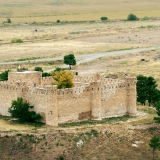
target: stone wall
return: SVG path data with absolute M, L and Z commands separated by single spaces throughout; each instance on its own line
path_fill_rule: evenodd
M 99 75 L 85 77 L 75 76 L 74 80 L 78 85 L 76 87 L 69 89 L 56 89 L 56 86 L 50 85 L 52 81 L 52 77 L 42 78 L 40 72 L 25 72 L 23 73 L 13 73 L 9 74 L 9 80 L 6 82 L 0 82 L 0 114 L 9 115 L 8 109 L 11 105 L 12 100 L 16 100 L 18 96 L 21 97 L 35 107 L 35 111 L 41 114 L 43 118 L 43 122 L 49 125 L 56 126 L 60 123 L 71 122 L 83 120 L 88 119 L 101 119 L 107 117 L 121 116 L 126 114 L 130 114 L 132 115 L 136 114 L 136 79 L 134 78 L 125 77 L 122 79 L 115 79 L 105 78 Z
M 88 87 L 76 87 L 72 89 L 68 89 L 58 90 L 57 93 L 57 97 L 58 115 L 58 121 L 59 123 L 70 122 L 77 121 L 83 119 L 89 119 L 91 118 L 90 115 L 89 115 L 85 113 L 90 113 L 91 110 L 90 105 L 90 92 Z
M 8 77 L 8 82 L 12 84 L 15 84 L 17 82 L 25 82 L 27 86 L 33 86 L 31 87 L 40 86 L 42 82 L 41 83 L 42 79 L 42 72 L 34 71 L 20 71 L 18 72 L 9 72 Z
M 18 91 L 18 86 L 14 85 L 16 84 L 12 85 L 8 84 L 5 82 L 0 82 L 0 114 L 5 115 L 9 115 L 8 110 L 8 109 L 11 105 L 12 100 L 15 100 L 17 98 L 19 90 Z

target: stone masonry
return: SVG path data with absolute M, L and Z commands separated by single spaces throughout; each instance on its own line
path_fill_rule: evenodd
M 61 123 L 79 121 L 89 119 L 95 119 L 99 120 L 103 118 L 110 117 L 121 116 L 127 114 L 132 115 L 136 114 L 136 77 L 124 77 L 120 79 L 118 78 L 113 79 L 111 78 L 106 78 L 98 74 L 93 75 L 85 77 L 85 76 L 74 76 L 75 87 L 68 89 L 58 89 L 50 83 L 53 81 L 52 77 L 48 77 L 42 78 L 42 73 L 35 71 L 24 71 L 22 72 L 9 72 L 8 81 L 4 81 L 0 82 L 0 114 L 5 115 L 9 115 L 8 109 L 11 105 L 12 100 L 16 100 L 18 96 L 21 97 L 32 105 L 34 106 L 34 110 L 42 115 L 44 121 L 47 125 L 56 126 Z

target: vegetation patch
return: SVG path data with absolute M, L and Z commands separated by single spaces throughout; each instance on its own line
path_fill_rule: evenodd
M 105 124 L 115 123 L 119 123 L 121 121 L 126 121 L 130 118 L 132 118 L 132 117 L 128 115 L 123 115 L 125 116 L 117 117 L 105 118 L 101 120 L 89 120 L 77 122 L 69 123 L 59 124 L 60 127 L 69 127 L 76 126 L 91 125 L 103 124 L 107 123 Z
M 12 38 L 11 43 L 23 43 L 23 40 L 21 39 L 13 39 Z

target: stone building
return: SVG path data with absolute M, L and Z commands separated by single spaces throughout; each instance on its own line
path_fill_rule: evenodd
M 22 72 L 9 72 L 8 81 L 4 81 L 0 82 L 0 114 L 5 115 L 9 115 L 8 110 L 11 105 L 12 100 L 16 100 L 18 96 L 21 97 L 32 105 L 34 106 L 34 110 L 42 115 L 43 121 L 47 124 L 52 126 L 56 126 L 61 123 L 72 122 L 89 119 L 95 119 L 99 120 L 103 118 L 110 117 L 121 116 L 127 114 L 132 115 L 136 115 L 136 79 L 133 77 L 113 78 L 106 78 L 98 74 L 89 76 L 74 76 L 75 87 L 68 89 L 58 89 L 50 83 L 53 81 L 52 77 L 46 77 L 42 78 L 42 73 L 35 71 L 24 71 Z

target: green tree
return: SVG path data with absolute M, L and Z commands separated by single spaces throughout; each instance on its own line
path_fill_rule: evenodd
M 159 116 L 154 118 L 154 119 L 157 123 L 160 123 L 160 100 L 154 103 L 154 106 L 156 108 L 157 114 Z M 160 94 L 159 94 L 160 95 Z M 160 96 L 159 97 L 160 97 Z
M 140 19 L 135 15 L 131 13 L 130 13 L 127 18 L 128 21 L 135 21 Z
M 7 81 L 8 79 L 8 74 L 10 71 L 11 70 L 7 70 L 3 72 L 0 74 L 0 81 Z
M 54 80 L 53 84 L 57 85 L 58 90 L 59 89 L 70 88 L 74 87 L 73 78 L 73 76 L 72 72 L 64 70 L 59 71 L 53 72 L 51 74 Z
M 22 101 L 24 100 L 20 97 L 18 97 L 17 100 L 13 100 L 12 103 L 11 107 L 8 110 L 8 111 L 11 115 L 11 116 L 15 118 L 19 118 L 21 120 L 31 122 L 38 121 L 42 118 L 40 114 L 38 114 L 34 111 L 31 111 L 29 110 L 34 108 L 34 106 L 31 106 L 28 102 Z
M 149 106 L 155 102 L 159 99 L 159 91 L 156 89 L 158 85 L 156 82 L 156 80 L 152 77 L 148 77 L 148 84 L 147 82 L 148 88 L 148 100 Z
M 64 63 L 67 65 L 69 65 L 69 68 L 70 70 L 72 65 L 76 65 L 76 60 L 74 54 L 68 54 L 70 55 L 65 55 L 64 58 Z
M 160 141 L 159 137 L 154 136 L 154 137 L 151 138 L 149 145 L 153 150 L 152 149 L 153 156 L 153 160 L 154 160 L 155 154 L 156 149 L 160 149 Z
M 108 17 L 101 17 L 101 19 L 102 21 L 107 20 L 108 20 Z
M 158 100 L 159 95 L 159 91 L 156 89 L 157 85 L 157 84 L 154 78 L 152 77 L 147 77 L 142 75 L 138 75 L 140 76 L 137 76 L 137 86 L 136 84 L 137 90 L 137 101 L 141 103 L 143 105 L 145 105 L 146 100 L 148 100 L 149 106 Z

